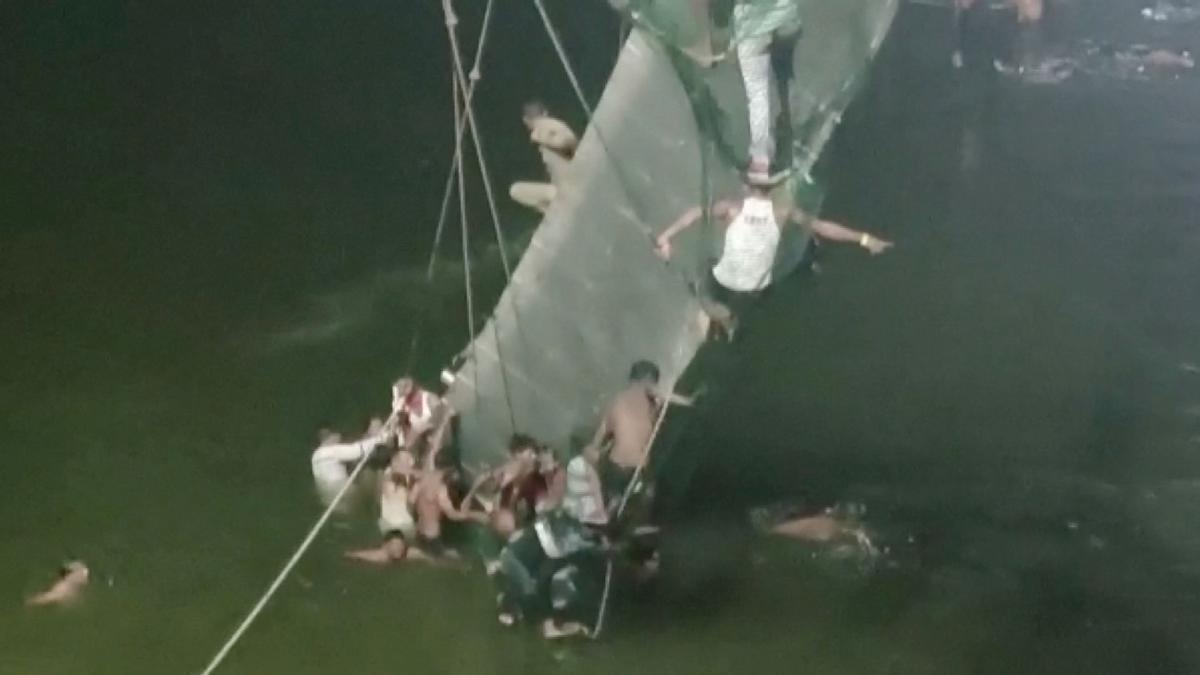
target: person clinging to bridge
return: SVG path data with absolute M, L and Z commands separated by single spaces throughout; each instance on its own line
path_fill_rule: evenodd
M 442 410 L 443 402 L 439 396 L 423 388 L 411 376 L 403 376 L 395 381 L 392 386 L 391 414 L 385 423 L 387 430 L 395 435 L 396 442 L 399 447 L 415 450 L 423 437 L 436 429 L 446 411 Z
M 530 133 L 530 141 L 537 147 L 550 182 L 516 182 L 510 188 L 510 196 L 519 203 L 545 213 L 553 201 L 578 143 L 576 135 L 566 123 L 550 115 L 544 104 L 536 101 L 524 104 L 522 121 Z
M 881 254 L 893 246 L 891 242 L 871 234 L 813 216 L 796 207 L 777 207 L 770 194 L 779 182 L 768 174 L 765 163 L 755 162 L 744 177 L 744 195 L 741 199 L 717 201 L 711 208 L 711 217 L 724 228 L 724 246 L 721 256 L 711 268 L 701 300 L 710 319 L 731 339 L 736 326 L 737 314 L 773 281 L 773 270 L 781 237 L 781 228 L 790 224 L 806 229 L 813 235 L 823 240 L 857 244 L 873 255 Z M 671 258 L 674 238 L 701 220 L 703 210 L 698 205 L 684 212 L 656 238 L 657 252 L 664 261 Z
M 775 144 L 773 129 L 775 118 L 772 102 L 772 92 L 777 89 L 781 106 L 786 104 L 787 82 L 791 77 L 791 55 L 801 31 L 800 3 L 777 3 L 767 10 L 743 0 L 734 5 L 732 12 L 733 38 L 736 43 L 737 58 L 746 94 L 748 119 L 750 130 L 749 158 L 752 163 L 770 164 L 774 160 Z
M 602 460 L 598 466 L 606 498 L 611 506 L 619 502 L 628 488 L 639 468 L 643 466 L 653 438 L 655 427 L 663 406 L 669 401 L 674 404 L 691 405 L 693 399 L 672 393 L 665 396 L 657 389 L 660 377 L 659 368 L 651 361 L 640 360 L 631 365 L 627 385 L 611 399 L 599 424 L 590 445 L 598 449 Z

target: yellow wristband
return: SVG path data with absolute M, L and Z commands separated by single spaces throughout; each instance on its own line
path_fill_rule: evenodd
M 863 233 L 859 241 L 860 246 L 866 248 L 869 243 L 871 238 L 868 233 Z

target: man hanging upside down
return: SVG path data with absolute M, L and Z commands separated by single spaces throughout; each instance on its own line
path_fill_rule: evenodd
M 796 207 L 778 208 L 771 199 L 771 191 L 778 183 L 767 174 L 766 164 L 755 163 L 744 177 L 745 196 L 737 200 L 722 200 L 715 203 L 710 214 L 725 228 L 723 254 L 712 268 L 701 300 L 709 317 L 726 336 L 731 338 L 736 326 L 737 313 L 771 283 L 782 227 L 790 223 L 806 229 L 818 238 L 836 242 L 855 243 L 876 256 L 894 246 L 891 242 L 865 232 L 859 231 L 834 222 L 817 218 Z M 699 206 L 686 211 L 657 237 L 657 253 L 664 260 L 670 260 L 674 237 L 696 224 L 704 213 Z

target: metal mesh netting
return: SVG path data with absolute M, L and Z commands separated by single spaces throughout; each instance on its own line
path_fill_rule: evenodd
M 627 6 L 634 25 L 557 195 L 485 327 L 467 350 L 448 397 L 460 414 L 460 443 L 465 461 L 491 463 L 502 457 L 507 437 L 519 430 L 563 449 L 572 435 L 594 426 L 607 399 L 622 386 L 633 361 L 647 358 L 661 366 L 663 388 L 672 388 L 704 340 L 694 287 L 720 246 L 711 227 L 678 238 L 670 265 L 653 255 L 653 236 L 688 207 L 740 195 L 740 174 L 748 163 L 747 93 L 735 54 L 738 43 L 748 39 L 769 40 L 775 84 L 771 94 L 776 167 L 791 170 L 777 197 L 815 210 L 820 193 L 807 177 L 892 21 L 897 0 L 755 0 L 737 3 L 718 0 L 639 0 Z M 797 228 L 789 228 L 795 235 L 781 246 L 777 276 L 795 267 L 806 240 Z M 718 54 L 730 55 L 709 66 L 697 62 Z

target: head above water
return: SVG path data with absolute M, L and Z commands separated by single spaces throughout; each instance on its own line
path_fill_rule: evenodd
M 630 382 L 642 382 L 650 384 L 658 384 L 660 377 L 660 373 L 659 369 L 654 363 L 647 360 L 640 360 L 632 364 L 629 375 Z
M 542 101 L 533 100 L 525 103 L 522 108 L 522 120 L 527 126 L 531 126 L 537 119 L 543 118 L 549 115 L 548 110 Z
M 71 560 L 62 564 L 59 570 L 59 574 L 60 578 L 71 578 L 80 581 L 86 581 L 91 574 L 85 563 L 79 560 Z

